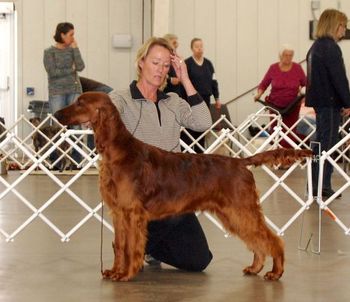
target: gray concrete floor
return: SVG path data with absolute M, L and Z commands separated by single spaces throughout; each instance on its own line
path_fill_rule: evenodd
M 264 269 L 258 276 L 243 276 L 241 270 L 252 261 L 252 255 L 238 239 L 224 237 L 222 232 L 202 215 L 200 219 L 215 258 L 204 273 L 190 273 L 177 270 L 165 265 L 160 268 L 147 266 L 133 281 L 121 283 L 102 280 L 100 272 L 100 225 L 97 220 L 92 219 L 73 235 L 69 243 L 61 243 L 60 238 L 38 218 L 26 228 L 10 243 L 0 240 L 0 302 L 81 301 L 168 301 L 335 301 L 349 301 L 350 290 L 348 286 L 350 274 L 350 239 L 328 216 L 323 216 L 322 222 L 321 255 L 311 253 L 311 247 L 317 247 L 317 241 L 313 239 L 307 251 L 298 250 L 298 244 L 302 218 L 298 219 L 285 233 L 286 257 L 285 273 L 279 282 L 264 281 L 262 276 L 272 266 L 269 259 Z M 85 216 L 86 212 L 65 194 L 52 204 L 44 213 L 49 218 L 63 230 L 67 231 Z M 38 207 L 58 188 L 47 176 L 34 175 L 28 177 L 17 189 Z M 0 201 L 0 226 L 10 232 L 31 214 L 14 194 L 10 194 Z M 295 203 L 285 191 L 279 189 L 263 204 L 264 212 L 277 223 L 286 222 L 296 209 Z M 97 176 L 84 176 L 71 188 L 92 206 L 98 204 Z M 304 214 L 303 247 L 311 232 L 316 240 L 318 236 L 318 207 L 314 205 Z M 342 199 L 334 202 L 331 208 L 338 212 L 344 221 L 350 225 L 350 192 L 345 192 Z M 111 247 L 112 233 L 105 229 L 103 239 L 103 266 L 108 269 L 114 259 Z M 304 191 L 305 183 L 303 175 L 297 172 L 289 180 L 290 186 L 302 195 Z M 264 192 L 273 182 L 258 169 L 255 173 L 260 192 Z M 3 178 L 11 182 L 19 176 L 15 171 Z M 62 176 L 62 181 L 67 181 L 70 176 Z

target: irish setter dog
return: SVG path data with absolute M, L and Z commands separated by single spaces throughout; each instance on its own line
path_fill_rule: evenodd
M 112 280 L 126 281 L 134 277 L 143 266 L 144 251 L 147 238 L 147 225 L 149 221 L 160 219 L 170 216 L 197 211 L 209 211 L 217 216 L 229 232 L 240 237 L 254 254 L 253 263 L 242 271 L 246 274 L 258 274 L 263 268 L 266 256 L 271 256 L 273 260 L 272 270 L 266 273 L 264 278 L 268 280 L 277 280 L 282 276 L 284 269 L 284 248 L 282 240 L 267 227 L 260 205 L 252 172 L 245 167 L 250 165 L 275 164 L 286 165 L 312 155 L 311 151 L 305 150 L 280 149 L 261 153 L 247 158 L 233 158 L 210 154 L 188 154 L 168 152 L 142 142 L 132 136 L 123 123 L 119 113 L 107 94 L 95 92 L 88 92 L 82 94 L 74 103 L 55 113 L 55 117 L 65 126 L 90 122 L 94 131 L 96 147 L 101 156 L 100 169 L 100 191 L 103 199 L 109 207 L 113 220 L 115 235 L 114 253 L 115 257 L 113 267 L 103 272 L 103 277 Z

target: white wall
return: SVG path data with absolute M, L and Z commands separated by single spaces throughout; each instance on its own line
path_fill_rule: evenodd
M 53 37 L 57 23 L 66 21 L 74 23 L 75 29 L 75 35 L 86 66 L 81 75 L 94 79 L 107 84 L 114 88 L 127 87 L 135 75 L 134 61 L 136 52 L 142 41 L 143 36 L 142 17 L 142 5 L 151 1 L 133 0 L 14 0 L 18 19 L 18 47 L 19 65 L 18 78 L 19 86 L 18 90 L 19 114 L 26 113 L 29 101 L 34 99 L 46 101 L 48 97 L 46 72 L 43 66 L 43 50 L 54 43 Z M 117 49 L 112 47 L 111 43 L 113 34 L 120 34 L 127 33 L 133 36 L 133 47 L 129 49 Z M 26 96 L 26 87 L 35 87 L 35 96 Z M 149 34 L 150 30 L 144 31 Z
M 170 0 L 170 6 L 169 31 L 178 35 L 180 44 L 179 51 L 184 57 L 191 55 L 190 46 L 190 40 L 195 36 L 204 39 L 205 54 L 214 64 L 219 82 L 222 102 L 226 102 L 256 86 L 262 78 L 269 65 L 278 60 L 278 51 L 281 44 L 286 43 L 292 44 L 296 50 L 294 60 L 298 62 L 305 59 L 307 51 L 312 43 L 309 39 L 309 21 L 312 17 L 310 0 L 174 0 Z M 245 97 L 229 106 L 231 117 L 236 124 L 242 121 L 248 114 L 256 111 L 261 106 L 253 103 L 253 94 L 251 93 Z M 341 8 L 350 18 L 350 0 L 320 0 L 320 10 L 316 11 L 317 17 L 325 8 Z M 342 48 L 347 69 L 350 70 L 350 41 L 344 41 L 340 43 Z
M 257 85 L 271 63 L 276 62 L 279 45 L 286 42 L 293 44 L 295 48 L 295 62 L 305 58 L 306 53 L 312 42 L 308 38 L 308 22 L 312 17 L 309 0 L 153 0 L 155 9 L 154 20 L 161 19 L 162 26 L 153 26 L 159 36 L 170 31 L 178 35 L 180 44 L 179 51 L 185 58 L 191 54 L 189 44 L 194 35 L 203 38 L 205 45 L 205 55 L 214 63 L 221 91 L 221 100 L 225 102 Z M 19 80 L 19 113 L 25 113 L 29 101 L 33 99 L 47 99 L 47 80 L 42 61 L 43 50 L 54 42 L 52 38 L 57 23 L 64 21 L 71 21 L 76 26 L 76 35 L 86 66 L 83 75 L 105 83 L 115 88 L 127 87 L 135 75 L 134 61 L 137 48 L 149 34 L 151 25 L 147 14 L 144 29 L 142 25 L 142 13 L 143 3 L 146 11 L 150 9 L 151 0 L 14 0 L 18 16 Z M 260 106 L 252 102 L 252 93 L 230 107 L 232 120 L 237 123 L 244 119 L 246 115 L 255 111 Z M 112 35 L 118 33 L 131 33 L 134 43 L 132 49 L 116 49 L 111 46 Z M 350 0 L 320 0 L 321 10 L 316 12 L 318 16 L 323 9 L 330 7 L 338 8 L 338 2 L 343 11 L 350 17 Z M 350 70 L 350 41 L 343 41 L 341 44 L 347 69 Z M 31 98 L 25 94 L 25 87 L 35 87 L 36 95 Z

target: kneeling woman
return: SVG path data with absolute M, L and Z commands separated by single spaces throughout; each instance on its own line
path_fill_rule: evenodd
M 127 90 L 121 91 L 114 91 L 110 93 L 110 97 L 118 109 L 122 119 L 129 131 L 137 138 L 144 142 L 169 151 L 180 152 L 180 131 L 182 126 L 197 131 L 206 131 L 212 124 L 210 113 L 205 103 L 194 88 L 188 76 L 186 65 L 180 57 L 172 54 L 172 48 L 164 38 L 150 38 L 139 50 L 136 58 L 137 72 L 137 80 L 132 82 Z M 155 259 L 181 269 L 195 271 L 203 271 L 210 262 L 212 258 L 204 233 L 195 214 L 188 214 L 149 223 L 148 230 L 148 242 L 146 248 L 146 253 Z M 165 94 L 162 90 L 166 82 L 166 78 L 171 64 L 189 97 L 187 102 L 174 93 Z

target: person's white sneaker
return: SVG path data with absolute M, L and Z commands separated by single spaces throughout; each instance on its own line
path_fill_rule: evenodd
M 153 257 L 149 254 L 145 254 L 144 259 L 144 260 L 148 265 L 153 266 L 159 266 L 161 263 L 162 262 L 158 260 Z

